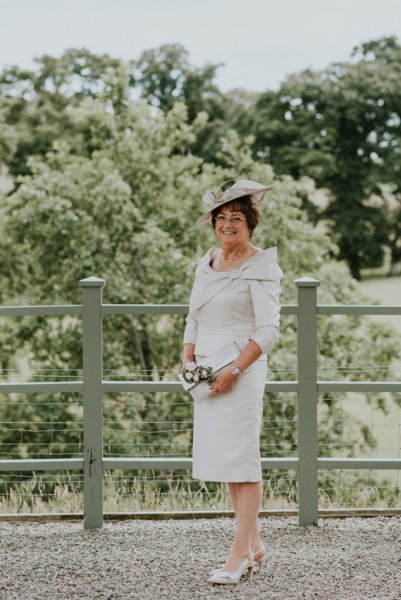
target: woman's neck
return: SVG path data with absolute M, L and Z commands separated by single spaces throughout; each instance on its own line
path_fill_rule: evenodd
M 244 254 L 251 246 L 250 242 L 245 241 L 247 242 L 242 242 L 234 245 L 230 244 L 228 245 L 222 244 L 222 253 L 225 259 L 231 258 L 233 256 L 237 254 Z

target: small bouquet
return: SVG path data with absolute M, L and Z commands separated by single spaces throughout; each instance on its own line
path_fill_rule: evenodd
M 185 382 L 191 386 L 195 385 L 200 382 L 204 381 L 208 383 L 212 382 L 214 378 L 213 373 L 213 369 L 211 366 L 207 366 L 193 362 L 187 362 L 185 367 L 182 371 L 182 376 Z
M 203 400 L 210 399 L 210 391 L 209 384 L 213 382 L 216 375 L 221 369 L 230 364 L 240 355 L 240 349 L 236 342 L 232 341 L 212 354 L 203 358 L 203 364 L 197 364 L 194 362 L 187 362 L 184 369 L 178 373 L 178 378 L 185 391 L 189 392 L 196 404 L 200 404 Z

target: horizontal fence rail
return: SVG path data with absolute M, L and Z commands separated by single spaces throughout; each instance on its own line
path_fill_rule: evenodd
M 182 392 L 181 384 L 175 381 L 104 381 L 102 359 L 102 316 L 108 315 L 186 315 L 189 305 L 174 304 L 168 305 L 102 304 L 103 279 L 91 277 L 79 281 L 83 291 L 83 305 L 0 307 L 0 317 L 33 316 L 81 316 L 83 323 L 83 381 L 67 381 L 0 383 L 0 393 L 44 393 L 71 392 L 83 394 L 84 420 L 84 449 L 82 458 L 16 459 L 0 460 L 0 472 L 31 471 L 78 470 L 84 472 L 84 528 L 97 528 L 103 525 L 103 472 L 110 469 L 129 470 L 145 469 L 172 470 L 189 470 L 192 466 L 192 458 L 169 457 L 165 458 L 137 457 L 111 458 L 103 456 L 103 434 L 102 411 L 103 394 L 116 392 Z M 324 392 L 401 392 L 401 382 L 376 381 L 353 382 L 317 381 L 317 315 L 401 315 L 401 306 L 373 306 L 317 305 L 318 280 L 306 277 L 295 280 L 298 291 L 298 304 L 281 306 L 281 314 L 298 316 L 298 381 L 268 381 L 265 385 L 265 392 L 295 392 L 298 397 L 298 457 L 261 458 L 263 469 L 297 470 L 298 474 L 299 498 L 299 525 L 309 525 L 318 523 L 318 471 L 338 469 L 401 469 L 401 458 L 319 458 L 317 452 L 317 394 Z

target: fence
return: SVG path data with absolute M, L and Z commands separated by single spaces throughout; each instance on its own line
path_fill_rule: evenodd
M 83 322 L 83 381 L 55 382 L 0 383 L 0 393 L 11 393 L 74 392 L 83 394 L 83 408 L 84 449 L 82 458 L 22 459 L 0 460 L 0 471 L 26 471 L 83 470 L 84 482 L 84 528 L 100 528 L 103 523 L 103 471 L 107 469 L 141 469 L 178 470 L 191 468 L 191 458 L 112 458 L 103 456 L 102 396 L 104 392 L 176 392 L 182 389 L 178 382 L 128 381 L 104 381 L 102 359 L 102 315 L 187 314 L 188 305 L 111 305 L 102 303 L 102 289 L 105 281 L 96 277 L 90 277 L 79 281 L 83 291 L 83 305 L 0 307 L 0 317 L 33 315 L 48 316 L 81 315 Z M 355 315 L 401 315 L 401 306 L 367 306 L 317 305 L 317 288 L 320 281 L 306 277 L 295 280 L 298 293 L 297 305 L 283 305 L 281 315 L 297 315 L 298 380 L 266 382 L 265 391 L 276 392 L 295 392 L 298 396 L 298 457 L 262 458 L 262 469 L 298 470 L 299 525 L 318 524 L 318 469 L 401 469 L 401 458 L 318 458 L 317 436 L 318 432 L 317 411 L 317 394 L 324 392 L 401 392 L 401 382 L 341 382 L 317 380 L 317 316 L 338 314 Z

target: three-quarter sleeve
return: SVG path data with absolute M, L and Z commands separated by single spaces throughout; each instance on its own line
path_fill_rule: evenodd
M 183 344 L 190 343 L 195 344 L 197 339 L 198 331 L 198 322 L 194 315 L 191 309 L 192 305 L 191 302 L 197 282 L 197 278 L 199 274 L 200 267 L 203 259 L 198 262 L 195 272 L 195 278 L 190 297 L 189 306 L 189 310 L 188 314 L 186 318 L 186 324 L 184 329 L 183 340 Z
M 183 344 L 190 343 L 196 344 L 198 329 L 198 323 L 194 316 L 189 313 L 186 318 L 186 325 L 184 331 L 183 340 Z
M 272 350 L 278 341 L 279 337 L 280 313 L 280 295 L 281 291 L 280 276 L 276 279 L 268 280 L 250 280 L 250 292 L 254 311 L 255 327 L 253 332 L 249 339 L 251 339 L 257 343 L 261 349 L 262 354 L 267 354 Z

